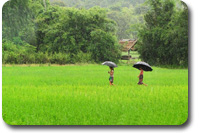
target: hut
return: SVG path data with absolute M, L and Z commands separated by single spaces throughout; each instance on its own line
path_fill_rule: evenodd
M 122 47 L 121 48 L 122 52 L 128 52 L 128 55 L 124 55 L 120 58 L 123 60 L 127 60 L 131 59 L 130 51 L 133 50 L 134 50 L 134 46 L 136 45 L 137 41 L 137 39 L 123 39 L 119 41 L 119 45 L 120 43 Z

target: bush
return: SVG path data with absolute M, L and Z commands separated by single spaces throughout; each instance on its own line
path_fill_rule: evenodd
M 93 62 L 93 60 L 91 56 L 91 53 L 87 53 L 79 52 L 76 57 L 76 62 L 83 63 L 89 63 Z
M 91 33 L 92 42 L 90 46 L 90 50 L 92 58 L 95 62 L 110 61 L 118 62 L 118 61 L 120 58 L 121 53 L 119 49 L 120 49 L 118 45 L 115 45 L 116 41 L 116 37 L 114 36 L 110 33 L 105 32 L 99 29 L 100 30 L 96 30 Z
M 50 61 L 48 54 L 49 53 L 38 52 L 35 57 L 35 63 L 43 64 L 51 62 Z
M 18 54 L 15 54 L 12 50 L 10 53 L 9 51 L 6 62 L 12 64 L 17 64 L 18 62 L 17 63 Z
M 5 64 L 11 63 L 11 64 L 15 63 L 16 64 L 20 64 L 35 63 L 35 47 L 23 42 L 24 43 L 21 43 L 17 45 L 16 45 L 12 42 L 8 40 L 3 40 L 2 53 L 3 53 L 2 56 L 2 62 Z M 14 41 L 19 42 L 20 42 L 19 38 L 14 38 L 17 39 Z
M 70 62 L 70 56 L 68 54 L 62 53 L 56 53 L 52 55 L 51 56 L 51 63 L 60 64 L 61 65 L 66 64 Z

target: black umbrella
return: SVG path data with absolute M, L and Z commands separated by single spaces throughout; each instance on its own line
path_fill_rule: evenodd
M 141 67 L 144 71 L 152 71 L 153 70 L 149 64 L 145 62 L 138 62 L 136 63 L 132 66 L 140 70 Z
M 114 67 L 112 68 L 117 67 L 118 67 L 114 62 L 108 61 L 106 61 L 102 63 L 102 65 L 106 65 L 110 67 Z

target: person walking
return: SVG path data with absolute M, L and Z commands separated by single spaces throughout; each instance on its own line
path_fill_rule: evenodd
M 115 85 L 113 84 L 114 76 L 114 68 L 112 67 L 110 67 L 110 71 L 107 72 L 110 74 L 109 80 L 110 84 L 111 85 Z
M 148 85 L 144 83 L 143 82 L 143 69 L 141 67 L 140 70 L 141 70 L 139 75 L 138 76 L 139 80 L 138 85 L 142 85 L 142 84 L 146 86 Z

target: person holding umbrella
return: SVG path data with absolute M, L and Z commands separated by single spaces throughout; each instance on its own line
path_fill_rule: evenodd
M 110 61 L 105 61 L 107 62 L 102 63 L 102 65 L 105 65 L 109 66 L 110 70 L 110 71 L 107 72 L 110 74 L 109 80 L 110 84 L 111 85 L 115 85 L 113 84 L 114 78 L 114 67 L 118 67 L 115 63 Z
M 138 62 L 136 63 L 132 66 L 140 70 L 140 73 L 138 77 L 139 79 L 138 85 L 143 85 L 147 86 L 147 84 L 143 83 L 143 70 L 146 71 L 152 71 L 153 70 L 149 64 L 145 62 Z
M 143 82 L 143 70 L 144 69 L 140 68 L 141 71 L 138 77 L 139 79 L 138 85 L 142 85 L 142 84 L 146 86 L 148 85 L 144 83 Z
M 113 84 L 114 74 L 114 68 L 112 67 L 110 67 L 110 71 L 107 72 L 110 74 L 109 80 L 110 84 L 111 85 L 115 85 Z

